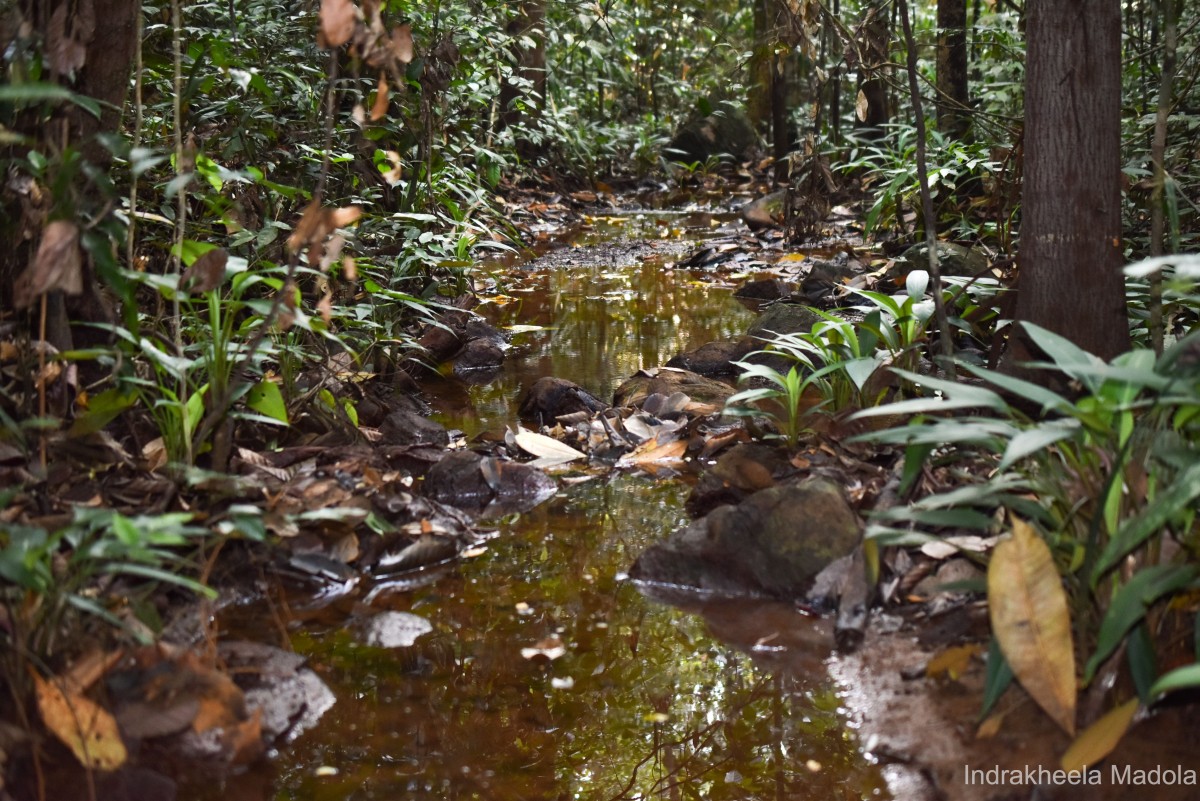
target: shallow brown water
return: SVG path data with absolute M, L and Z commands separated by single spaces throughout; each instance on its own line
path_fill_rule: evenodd
M 827 622 L 804 616 L 785 604 L 687 601 L 685 609 L 649 599 L 621 575 L 643 549 L 685 523 L 686 483 L 628 475 L 600 476 L 565 486 L 558 496 L 531 512 L 503 521 L 484 552 L 445 571 L 425 585 L 382 594 L 369 606 L 350 598 L 312 614 L 282 615 L 292 644 L 329 685 L 339 700 L 315 728 L 279 750 L 270 768 L 185 790 L 180 799 L 287 799 L 297 801 L 377 799 L 810 799 L 887 798 L 879 768 L 863 755 L 824 667 L 830 640 Z M 568 378 L 607 398 L 615 385 L 641 367 L 661 364 L 681 349 L 742 332 L 752 317 L 714 277 L 672 273 L 655 257 L 599 266 L 566 266 L 499 277 L 498 288 L 513 301 L 493 304 L 494 321 L 545 327 L 516 337 L 517 356 L 493 384 L 468 387 L 449 377 L 429 387 L 442 422 L 470 434 L 515 424 L 519 387 L 545 374 Z M 366 646 L 360 622 L 386 609 L 419 615 L 433 628 L 407 649 Z M 224 637 L 243 637 L 278 629 L 265 608 L 249 608 L 226 618 Z M 532 655 L 522 649 L 549 648 L 561 640 L 562 656 Z

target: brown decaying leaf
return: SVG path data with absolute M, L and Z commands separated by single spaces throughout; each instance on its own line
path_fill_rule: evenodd
M 56 73 L 66 75 L 81 69 L 86 63 L 86 45 L 91 39 L 94 32 L 94 16 L 88 17 L 91 10 L 90 0 L 86 0 L 78 10 L 72 13 L 71 3 L 63 3 L 53 12 L 47 25 L 46 38 L 46 54 L 52 70 Z
M 112 771 L 122 767 L 128 756 L 114 717 L 85 696 L 69 691 L 65 692 L 54 683 L 34 674 L 35 691 L 40 715 L 47 728 L 72 751 L 81 764 L 90 769 L 104 771 Z
M 327 290 L 316 306 L 316 310 L 327 325 L 331 324 L 333 311 L 332 300 L 332 293 Z
M 335 48 L 340 47 L 350 40 L 354 33 L 358 10 L 356 6 L 349 0 L 322 0 L 319 16 L 321 26 L 320 30 L 321 36 L 318 41 L 319 46 L 326 48 Z
M 392 150 L 387 150 L 383 153 L 393 168 L 381 174 L 386 182 L 387 181 L 389 185 L 393 186 L 399 183 L 402 177 L 402 161 L 399 153 Z
M 1071 625 L 1066 594 L 1049 548 L 1029 524 L 1014 518 L 1012 538 L 997 545 L 988 568 L 988 604 L 993 632 L 1017 680 L 1050 717 L 1069 734 L 1074 734 L 1077 686 Z
M 297 303 L 296 296 L 298 287 L 292 282 L 288 282 L 281 290 L 281 302 L 277 316 L 277 326 L 280 331 L 287 331 L 295 323 Z
M 370 115 L 370 119 L 372 122 L 380 120 L 386 116 L 390 97 L 390 92 L 385 74 L 381 72 L 380 76 L 375 100 Z
M 1081 771 L 1095 765 L 1105 758 L 1116 747 L 1131 725 L 1139 707 L 1139 700 L 1135 698 L 1111 710 L 1082 732 L 1064 754 L 1061 760 L 1061 768 L 1066 771 Z
M 13 305 L 18 309 L 27 308 L 38 297 L 50 291 L 59 290 L 71 295 L 77 295 L 82 292 L 83 286 L 81 254 L 79 248 L 79 230 L 75 223 L 63 219 L 49 222 L 44 231 L 38 249 L 29 266 L 13 281 Z
M 217 288 L 223 283 L 228 257 L 227 251 L 223 248 L 214 248 L 199 256 L 182 276 L 181 285 L 185 290 L 200 293 L 211 291 Z
M 406 23 L 393 28 L 391 35 L 392 49 L 394 57 L 403 64 L 407 64 L 412 61 L 414 54 L 413 38 L 410 24 Z
M 353 206 L 334 208 L 324 208 L 314 201 L 308 205 L 287 241 L 288 250 L 294 253 L 307 248 L 309 264 L 319 264 L 324 254 L 324 241 L 335 229 L 347 226 L 358 220 L 362 213 L 361 207 Z

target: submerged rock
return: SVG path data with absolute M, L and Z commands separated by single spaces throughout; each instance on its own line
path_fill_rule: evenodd
M 437 502 L 488 516 L 529 510 L 555 494 L 557 488 L 555 482 L 539 469 L 524 464 L 502 460 L 470 451 L 457 451 L 447 455 L 429 470 L 424 479 L 423 494 Z
M 795 286 L 777 278 L 768 278 L 748 282 L 739 287 L 734 293 L 735 298 L 751 301 L 770 301 L 779 300 L 789 296 Z
M 361 623 L 363 637 L 367 645 L 384 648 L 406 648 L 412 646 L 419 637 L 433 631 L 433 625 L 424 618 L 411 613 L 396 611 L 384 611 L 369 618 Z
M 732 596 L 764 596 L 790 600 L 806 600 L 817 575 L 830 563 L 853 552 L 861 541 L 861 523 L 847 502 L 839 484 L 819 476 L 762 489 L 736 506 L 722 506 L 673 535 L 666 543 L 650 547 L 631 567 L 630 578 L 649 583 L 688 587 L 704 592 Z

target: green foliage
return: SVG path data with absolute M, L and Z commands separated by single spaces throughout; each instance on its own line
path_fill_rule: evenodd
M 28 525 L 8 525 L 0 536 L 0 576 L 4 581 L 0 594 L 13 627 L 17 647 L 5 650 L 18 663 L 7 665 L 6 676 L 23 676 L 20 664 L 30 660 L 45 661 L 63 645 L 59 639 L 77 630 L 81 615 L 94 616 L 139 638 L 141 629 L 128 625 L 133 621 L 123 615 L 121 599 L 96 594 L 97 584 L 109 586 L 120 577 L 139 585 L 147 583 L 177 586 L 210 597 L 213 591 L 185 575 L 189 568 L 187 547 L 198 542 L 207 530 L 191 524 L 192 515 L 184 513 L 127 517 L 113 510 L 76 507 L 70 522 L 54 530 Z M 13 497 L 11 492 L 0 497 L 5 507 Z
M 867 535 L 882 542 L 915 543 L 964 529 L 991 533 L 997 526 L 996 510 L 1037 521 L 1072 595 L 1075 636 L 1090 654 L 1083 678 L 1088 682 L 1120 645 L 1126 645 L 1139 688 L 1149 701 L 1154 659 L 1152 642 L 1139 627 L 1157 605 L 1197 587 L 1200 535 L 1196 516 L 1200 483 L 1200 384 L 1191 356 L 1200 334 L 1188 334 L 1157 360 L 1150 350 L 1136 349 L 1105 363 L 1052 332 L 1026 323 L 1025 334 L 1049 360 L 1028 365 L 1049 378 L 1038 382 L 962 363 L 961 369 L 981 383 L 958 384 L 912 374 L 905 376 L 932 395 L 863 411 L 859 415 L 918 415 L 909 425 L 864 435 L 863 439 L 905 447 L 905 476 L 914 477 L 923 465 L 956 464 L 974 469 L 956 473 L 967 484 L 876 515 Z M 1132 570 L 1115 570 L 1120 563 L 1134 566 Z M 1183 546 L 1175 557 L 1173 543 Z

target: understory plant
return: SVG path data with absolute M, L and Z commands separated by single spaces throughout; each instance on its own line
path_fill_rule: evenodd
M 1058 723 L 1073 734 L 1077 693 L 1119 670 L 1124 661 L 1141 705 L 1150 705 L 1160 693 L 1182 686 L 1200 685 L 1200 664 L 1165 672 L 1162 664 L 1178 664 L 1179 654 L 1156 649 L 1172 610 L 1200 621 L 1192 593 L 1200 587 L 1200 532 L 1196 516 L 1200 487 L 1200 369 L 1200 329 L 1186 334 L 1159 358 L 1150 349 L 1136 348 L 1107 363 L 1044 328 L 1025 323 L 1022 330 L 1046 359 L 1026 366 L 1029 375 L 1008 375 L 963 362 L 959 366 L 971 382 L 959 383 L 897 370 L 927 395 L 862 411 L 857 416 L 898 415 L 911 419 L 910 424 L 864 435 L 863 439 L 904 448 L 903 494 L 932 470 L 949 471 L 957 487 L 875 514 L 866 536 L 880 544 L 918 544 L 964 534 L 991 535 L 1011 526 L 1022 545 L 998 546 L 989 566 L 988 594 L 997 646 L 992 649 L 986 705 L 993 703 L 1014 675 Z M 1039 607 L 1040 656 L 1031 660 L 1015 623 L 996 610 L 1010 609 L 1014 596 L 1051 597 L 1063 594 L 1061 639 L 1044 634 L 1055 626 L 1053 604 Z M 1128 726 L 1138 703 L 1124 704 L 1094 725 Z M 1098 758 L 1083 739 L 1064 759 L 1064 766 Z

